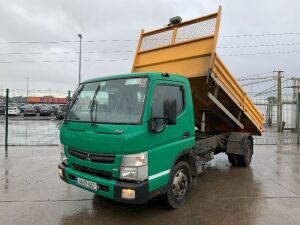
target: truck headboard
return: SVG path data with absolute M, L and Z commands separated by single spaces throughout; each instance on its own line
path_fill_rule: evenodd
M 176 74 L 180 74 L 190 78 L 196 76 L 207 75 L 213 64 L 214 54 L 215 54 L 220 24 L 221 10 L 221 5 L 218 11 L 219 12 L 188 21 L 173 25 L 160 29 L 148 32 L 141 31 L 137 48 L 132 68 L 132 72 L 142 72 L 146 71 L 175 73 Z

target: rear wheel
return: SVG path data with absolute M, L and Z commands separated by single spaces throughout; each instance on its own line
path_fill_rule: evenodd
M 252 159 L 253 149 L 253 145 L 252 141 L 248 138 L 246 141 L 246 142 L 243 149 L 243 155 L 237 155 L 237 159 L 240 166 L 244 167 L 248 167 L 250 164 Z
M 170 207 L 174 209 L 178 208 L 185 203 L 188 198 L 190 194 L 191 188 L 191 180 L 192 178 L 190 170 L 189 164 L 183 161 L 179 161 L 174 167 L 171 172 L 171 176 L 170 177 L 166 195 L 165 195 L 167 202 Z
M 229 162 L 233 165 L 231 166 L 238 166 L 238 162 L 237 155 L 229 153 L 227 154 Z

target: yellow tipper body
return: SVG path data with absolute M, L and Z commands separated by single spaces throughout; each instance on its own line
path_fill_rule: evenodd
M 220 24 L 221 12 L 220 6 L 218 12 L 209 15 L 148 32 L 141 31 L 133 64 L 132 72 L 158 72 L 182 75 L 189 79 L 192 90 L 196 125 L 205 119 L 206 130 L 218 129 L 223 132 L 226 131 L 245 131 L 261 136 L 263 124 L 263 116 L 251 101 L 216 53 L 216 48 Z

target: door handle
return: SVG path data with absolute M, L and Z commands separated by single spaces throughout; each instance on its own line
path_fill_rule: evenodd
M 182 138 L 183 139 L 189 138 L 190 136 L 189 132 L 187 131 L 183 133 Z

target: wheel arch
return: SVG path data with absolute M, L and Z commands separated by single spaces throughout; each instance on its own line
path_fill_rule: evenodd
M 192 176 L 196 176 L 197 175 L 196 171 L 195 162 L 195 157 L 194 149 L 192 148 L 188 148 L 190 149 L 186 149 L 179 153 L 175 158 L 172 165 L 171 170 L 172 170 L 177 163 L 181 161 L 185 161 L 190 167 L 190 171 Z
M 192 148 L 190 149 L 186 149 L 180 152 L 175 158 L 172 165 L 172 169 L 179 161 L 184 161 L 188 163 L 189 163 L 190 156 L 191 157 L 192 157 L 194 153 L 193 149 Z

